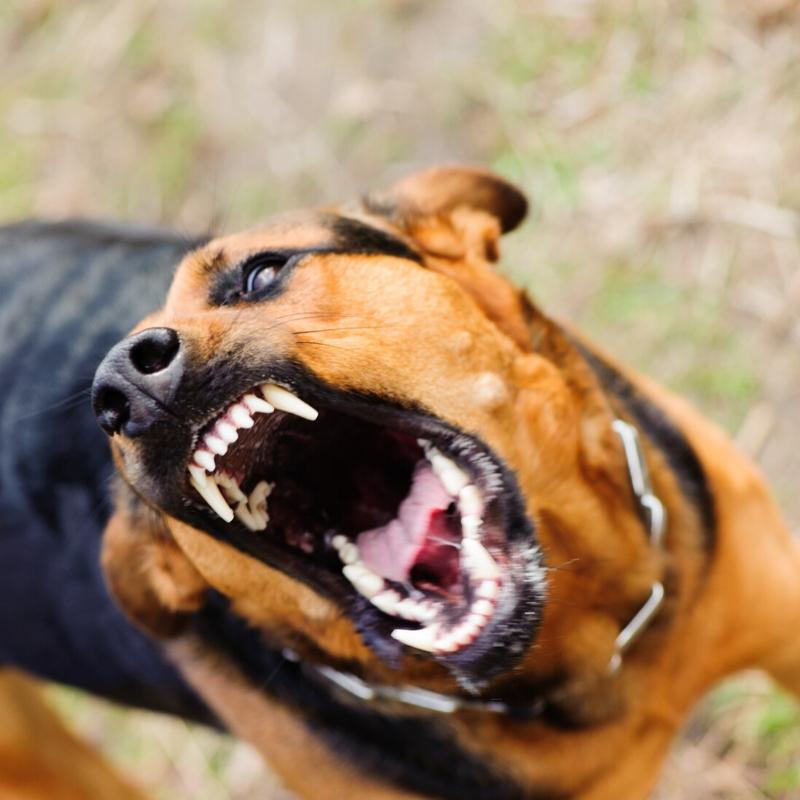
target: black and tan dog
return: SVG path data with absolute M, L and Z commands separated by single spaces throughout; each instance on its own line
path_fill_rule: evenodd
M 758 473 L 717 429 L 668 392 L 614 364 L 575 334 L 553 322 L 493 270 L 499 235 L 520 223 L 527 204 L 516 188 L 487 173 L 459 167 L 423 172 L 357 205 L 278 218 L 263 228 L 209 242 L 184 256 L 163 306 L 110 351 L 96 373 L 92 400 L 121 476 L 103 546 L 103 563 L 111 590 L 130 617 L 153 637 L 222 723 L 257 746 L 294 792 L 311 798 L 643 798 L 652 788 L 669 743 L 695 700 L 721 676 L 746 666 L 762 666 L 791 688 L 800 691 L 800 555 Z

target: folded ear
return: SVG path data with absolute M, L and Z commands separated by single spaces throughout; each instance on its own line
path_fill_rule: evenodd
M 425 250 L 433 255 L 448 258 L 461 258 L 477 246 L 482 257 L 493 260 L 497 258 L 496 242 L 500 235 L 516 228 L 526 215 L 528 204 L 522 192 L 510 183 L 492 172 L 472 167 L 454 165 L 437 167 L 409 176 L 386 191 L 374 193 L 365 198 L 364 205 L 369 212 L 386 218 L 409 235 Z
M 132 621 L 150 635 L 159 638 L 170 638 L 182 632 L 192 614 L 203 606 L 208 585 L 173 540 L 160 514 L 148 506 L 120 481 L 116 496 L 115 511 L 106 528 L 103 541 L 101 558 L 107 584 L 112 595 Z

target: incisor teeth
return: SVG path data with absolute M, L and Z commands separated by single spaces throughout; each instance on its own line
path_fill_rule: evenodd
M 190 482 L 215 513 L 226 522 L 231 522 L 234 517 L 234 513 L 225 500 L 222 495 L 213 476 L 209 476 L 200 468 L 190 464 L 189 468 L 190 476 Z
M 236 428 L 228 422 L 222 421 L 218 421 L 214 428 L 216 435 L 221 439 L 228 444 L 231 444 L 237 441 L 238 435 Z
M 213 454 L 206 450 L 202 449 L 197 449 L 194 453 L 193 458 L 196 463 L 207 472 L 214 472 L 215 468 L 215 459 Z
M 252 418 L 246 407 L 240 403 L 237 403 L 230 408 L 228 412 L 233 423 L 239 428 L 251 428 L 254 423 Z
M 204 442 L 205 444 L 211 452 L 221 456 L 226 454 L 228 450 L 228 444 L 220 438 L 211 434 L 207 434 L 204 438 Z
M 312 421 L 316 420 L 318 416 L 318 411 L 290 392 L 282 387 L 272 384 L 266 383 L 261 386 L 262 393 L 267 402 L 277 409 L 306 419 Z
M 416 630 L 402 629 L 396 629 L 391 632 L 391 636 L 396 640 L 409 647 L 428 652 L 434 652 L 439 649 L 437 640 L 439 636 L 440 625 L 434 622 L 433 624 Z
M 274 407 L 269 403 L 253 394 L 248 394 L 243 397 L 243 402 L 251 413 L 270 413 L 274 412 Z

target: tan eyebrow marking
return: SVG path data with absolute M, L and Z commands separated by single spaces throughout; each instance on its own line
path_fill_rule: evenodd
M 197 267 L 200 274 L 206 277 L 210 277 L 217 273 L 227 266 L 227 257 L 223 246 L 219 246 L 215 252 L 203 252 L 198 255 Z

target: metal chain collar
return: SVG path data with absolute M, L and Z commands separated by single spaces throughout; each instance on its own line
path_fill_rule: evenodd
M 389 685 L 371 684 L 352 674 L 339 671 L 327 666 L 303 663 L 293 651 L 283 650 L 284 659 L 297 663 L 309 677 L 321 679 L 334 688 L 362 702 L 398 704 L 424 710 L 447 714 L 468 710 L 510 715 L 526 718 L 535 717 L 544 710 L 547 701 L 543 698 L 525 706 L 509 704 L 498 699 L 480 700 L 435 692 L 411 686 L 398 687 Z M 661 501 L 653 494 L 647 467 L 636 428 L 623 420 L 617 418 L 611 426 L 621 439 L 632 489 L 648 530 L 651 547 L 661 551 L 667 519 L 666 509 Z M 665 592 L 662 582 L 657 581 L 652 584 L 649 597 L 620 632 L 615 640 L 614 651 L 608 666 L 609 673 L 616 674 L 621 667 L 623 656 L 641 635 L 653 619 L 663 603 Z

